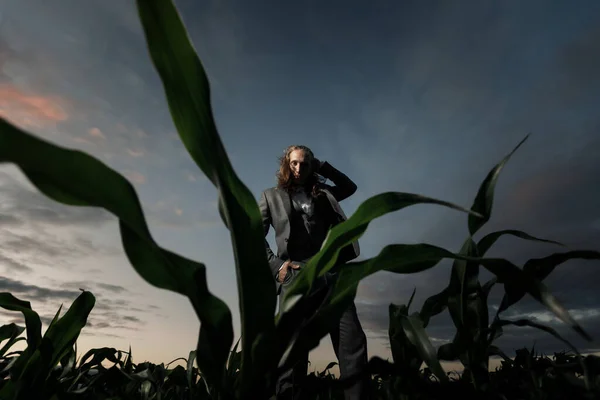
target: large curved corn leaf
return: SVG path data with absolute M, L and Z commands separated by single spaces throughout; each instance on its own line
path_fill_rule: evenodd
M 561 320 L 568 325 L 584 338 L 589 341 L 593 341 L 591 337 L 568 312 L 566 309 L 538 278 L 522 270 L 515 265 L 508 261 L 503 259 L 486 259 L 484 258 L 477 261 L 496 276 L 499 283 L 503 283 L 505 286 L 510 285 L 515 287 L 521 291 L 525 291 L 530 294 L 533 298 L 544 305 L 551 311 Z M 596 253 L 598 258 L 600 259 L 600 253 Z
M 573 259 L 588 260 L 600 260 L 600 252 L 591 250 L 574 250 L 562 253 L 555 253 L 542 258 L 534 258 L 527 261 L 523 267 L 523 271 L 532 275 L 541 280 L 545 279 L 557 266 Z
M 55 201 L 70 205 L 101 207 L 118 217 L 124 250 L 131 264 L 144 280 L 157 287 L 179 293 L 189 298 L 201 322 L 199 345 L 203 349 L 199 365 L 209 379 L 220 380 L 233 338 L 231 314 L 225 303 L 211 294 L 207 288 L 204 265 L 184 258 L 160 247 L 151 236 L 138 198 L 133 187 L 124 177 L 95 158 L 82 152 L 62 148 L 24 132 L 1 118 L 0 123 L 0 162 L 11 162 L 17 165 L 21 170 L 40 191 Z M 40 341 L 39 317 L 34 321 L 29 307 L 27 307 L 32 328 L 31 341 Z
M 429 322 L 432 317 L 441 313 L 447 308 L 448 304 L 449 290 L 447 286 L 440 292 L 432 296 L 425 300 L 419 312 L 423 322 L 423 326 L 427 327 Z
M 469 364 L 475 374 L 485 381 L 489 378 L 487 371 L 487 355 L 483 348 L 486 344 L 485 335 L 489 318 L 487 305 L 479 294 L 481 287 L 479 280 L 479 265 L 475 262 L 457 259 L 453 263 L 450 283 L 448 287 L 448 309 L 461 339 L 461 345 L 455 343 L 458 352 L 468 351 Z M 472 257 L 483 257 L 483 253 L 479 251 L 477 244 L 473 241 L 473 237 L 482 226 L 490 219 L 493 206 L 495 187 L 500 174 L 507 162 L 516 151 L 527 139 L 528 134 L 511 152 L 492 168 L 480 186 L 470 211 L 483 215 L 483 219 L 469 214 L 468 221 L 469 236 L 465 241 L 459 252 L 460 255 Z M 486 383 L 478 379 L 479 383 Z M 484 244 L 491 240 L 488 238 Z
M 108 360 L 114 363 L 118 362 L 116 356 L 119 351 L 115 348 L 104 347 L 100 348 L 94 348 L 87 351 L 79 360 L 77 369 L 82 372 L 85 372 L 94 367 L 101 364 L 104 360 Z
M 41 320 L 38 314 L 31 307 L 30 302 L 21 300 L 9 293 L 0 293 L 0 307 L 8 310 L 21 312 L 25 320 L 27 340 L 27 347 L 19 357 L 14 362 L 11 366 L 10 371 L 11 379 L 17 379 L 21 374 L 32 356 L 38 349 L 42 342 L 41 327 Z M 8 384 L 0 391 L 0 395 L 11 399 L 16 389 L 15 384 Z M 1 140 L 0 142 L 0 154 L 2 150 Z
M 425 330 L 421 319 L 417 313 L 414 313 L 409 316 L 400 316 L 402 327 L 408 339 L 415 347 L 424 361 L 441 382 L 447 382 L 448 378 L 443 369 L 437 357 L 436 350 L 432 344 L 426 331 Z
M 501 357 L 504 361 L 512 365 L 513 361 L 506 353 L 496 346 L 495 345 L 491 345 L 489 346 L 488 347 L 488 356 L 497 356 Z
M 320 338 L 327 333 L 329 319 L 338 317 L 354 298 L 359 281 L 365 277 L 381 269 L 398 268 L 405 273 L 417 272 L 434 266 L 440 260 L 427 252 L 428 247 L 418 248 L 407 247 L 402 249 L 414 253 L 423 250 L 423 253 L 415 255 L 416 259 L 409 258 L 398 258 L 393 254 L 387 253 L 395 247 L 386 246 L 377 258 L 379 264 L 367 262 L 346 264 L 335 287 L 333 296 L 339 296 L 325 312 L 320 313 L 320 317 L 303 323 L 305 327 L 298 330 L 296 325 L 298 309 L 307 307 L 306 303 L 297 298 L 315 289 L 313 285 L 318 276 L 322 277 L 335 265 L 340 249 L 361 237 L 372 220 L 388 213 L 418 204 L 435 204 L 469 213 L 470 211 L 451 203 L 415 194 L 396 192 L 387 192 L 372 197 L 363 202 L 352 216 L 330 230 L 320 250 L 303 269 L 286 293 L 283 303 L 283 312 L 278 316 L 276 336 L 284 346 L 279 346 L 280 351 L 287 346 L 294 349 L 286 354 L 283 359 L 291 359 L 298 351 L 318 345 Z M 296 338 L 287 341 L 291 334 Z M 300 330 L 311 332 L 299 334 Z M 284 360 L 281 365 L 288 365 Z
M 545 239 L 535 237 L 524 232 L 519 230 L 502 230 L 500 231 L 492 232 L 483 237 L 477 244 L 477 248 L 480 256 L 483 257 L 491 247 L 497 240 L 503 236 L 508 235 L 514 236 L 520 238 L 527 240 L 541 242 L 563 246 L 565 245 L 556 241 Z
M 363 235 L 371 221 L 386 214 L 411 206 L 421 204 L 434 204 L 469 213 L 470 211 L 460 206 L 444 201 L 416 194 L 397 192 L 386 192 L 374 196 L 361 203 L 353 215 L 345 221 L 337 225 L 330 230 L 319 252 L 314 256 L 309 261 L 285 295 L 286 300 L 294 296 L 305 293 L 311 288 L 317 277 L 323 275 L 334 267 L 341 249 L 352 242 L 357 240 Z M 395 261 L 386 259 L 387 263 Z
M 512 156 L 521 145 L 528 139 L 529 134 L 518 143 L 516 147 L 497 164 L 488 174 L 482 183 L 474 200 L 471 210 L 483 216 L 483 219 L 474 215 L 470 215 L 468 219 L 468 225 L 470 236 L 474 236 L 477 231 L 490 219 L 493 205 L 495 187 L 501 171 Z
M 219 191 L 219 209 L 226 225 L 230 231 L 235 257 L 242 331 L 242 365 L 243 372 L 241 386 L 243 395 L 247 395 L 264 371 L 267 354 L 271 353 L 268 342 L 269 334 L 274 328 L 273 317 L 276 305 L 275 284 L 270 272 L 264 247 L 264 233 L 257 203 L 253 195 L 235 174 L 219 136 L 212 116 L 209 83 L 202 65 L 189 39 L 181 19 L 172 1 L 162 0 L 138 0 L 137 5 L 152 61 L 162 81 L 171 114 L 180 137 L 193 159 Z M 261 355 L 255 364 L 251 356 L 256 353 Z M 224 365 L 224 359 L 219 359 L 219 369 Z M 265 340 L 257 342 L 258 335 Z
M 384 247 L 378 256 L 364 261 L 347 263 L 341 268 L 337 280 L 324 305 L 320 306 L 319 311 L 303 324 L 297 340 L 291 344 L 290 356 L 312 349 L 318 345 L 318 340 L 326 334 L 331 322 L 338 320 L 343 312 L 353 301 L 360 281 L 367 276 L 380 270 L 384 270 L 397 273 L 416 273 L 433 267 L 445 258 L 463 260 L 480 264 L 496 276 L 498 282 L 502 283 L 511 282 L 520 282 L 523 289 L 539 302 L 544 305 L 559 318 L 586 339 L 592 339 L 549 291 L 543 283 L 527 274 L 509 261 L 502 259 L 475 258 L 453 253 L 439 247 L 427 244 L 408 245 L 404 244 L 395 244 Z M 286 311 L 278 322 L 278 330 L 283 323 Z M 481 332 L 480 337 L 481 341 L 485 342 L 485 334 Z M 492 283 L 486 284 L 486 291 L 491 287 Z M 296 304 L 288 312 L 295 311 Z M 297 280 L 304 274 L 299 273 Z M 464 337 L 460 342 L 465 343 Z
M 400 374 L 407 376 L 416 376 L 423 362 L 423 358 L 416 346 L 409 341 L 402 324 L 402 318 L 408 317 L 408 305 L 400 305 L 390 304 L 388 308 L 389 322 L 388 334 L 389 338 L 391 354 L 395 365 Z
M 600 260 L 600 252 L 589 250 L 577 250 L 561 253 L 556 253 L 546 257 L 530 259 L 523 265 L 523 272 L 528 276 L 540 281 L 544 280 L 556 267 L 563 263 L 574 259 L 593 260 Z M 497 311 L 497 315 L 524 297 L 525 293 L 524 289 L 519 282 L 509 282 L 505 283 L 506 292 Z
M 35 350 L 41 342 L 42 337 L 41 332 L 41 320 L 38 314 L 33 310 L 32 310 L 30 302 L 21 300 L 17 298 L 10 293 L 0 293 L 0 307 L 12 311 L 17 311 L 22 313 L 25 320 L 27 340 L 28 348 Z M 1 154 L 2 143 L 0 140 L 0 152 Z
M 408 316 L 408 309 L 412 301 L 415 291 L 414 291 L 407 306 L 396 306 L 390 303 L 389 310 L 390 326 L 389 330 L 390 344 L 395 364 L 402 369 L 404 365 L 410 366 L 409 373 L 420 369 L 421 363 L 424 361 L 441 382 L 447 382 L 448 378 L 440 364 L 438 359 L 436 350 L 432 344 L 426 331 L 423 319 L 419 311 Z
M 6 340 L 7 342 L 0 349 L 0 359 L 5 356 L 8 350 L 17 342 L 22 340 L 26 340 L 26 338 L 18 338 L 25 330 L 25 328 L 17 325 L 14 323 L 10 323 L 0 327 L 0 343 Z
M 449 292 L 448 301 L 448 308 L 455 325 L 459 330 L 464 329 L 471 324 L 465 320 L 466 316 L 470 309 L 476 308 L 479 301 L 470 295 L 475 293 L 479 286 L 479 267 L 476 263 L 470 262 L 464 259 L 456 259 L 452 265 L 450 282 L 448 288 Z M 468 237 L 461 248 L 458 254 L 469 257 L 474 258 L 479 256 L 476 245 L 472 238 Z

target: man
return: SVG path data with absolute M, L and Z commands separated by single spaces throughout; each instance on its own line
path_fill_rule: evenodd
M 320 162 L 306 146 L 295 145 L 287 148 L 280 160 L 280 166 L 277 176 L 277 186 L 266 190 L 262 193 L 259 202 L 266 237 L 270 226 L 274 226 L 278 250 L 275 256 L 265 238 L 265 245 L 269 262 L 274 278 L 277 282 L 280 311 L 284 293 L 306 262 L 319 251 L 329 229 L 346 218 L 338 203 L 356 192 L 357 186 L 349 178 L 326 162 Z M 334 350 L 339 362 L 341 378 L 354 376 L 365 371 L 367 364 L 367 355 L 366 336 L 359 321 L 354 303 L 352 303 L 330 333 Z M 301 398 L 302 383 L 307 374 L 308 362 L 308 352 L 293 368 L 280 376 L 277 382 L 276 391 L 277 398 Z M 345 399 L 363 399 L 367 397 L 367 377 L 345 389 Z M 360 254 L 357 242 L 342 249 L 336 266 L 355 258 Z M 330 179 L 336 186 L 326 185 L 321 177 Z

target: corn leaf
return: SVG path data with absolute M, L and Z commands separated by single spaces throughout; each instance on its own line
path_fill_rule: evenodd
M 322 276 L 333 268 L 337 260 L 340 249 L 359 239 L 363 235 L 371 221 L 386 214 L 411 206 L 421 204 L 434 204 L 469 213 L 470 211 L 460 206 L 448 202 L 410 193 L 392 192 L 386 192 L 372 197 L 361 203 L 354 214 L 349 218 L 331 229 L 319 252 L 311 258 L 301 273 L 286 293 L 286 299 L 296 295 L 307 293 L 314 283 L 318 275 Z M 387 263 L 403 262 L 385 258 Z
M 415 347 L 424 361 L 441 382 L 447 382 L 448 378 L 440 364 L 438 357 L 437 359 L 436 351 L 429 338 L 424 328 L 418 313 L 414 313 L 409 316 L 401 316 L 402 327 L 408 339 Z
M 523 272 L 531 279 L 535 279 L 541 281 L 545 279 L 556 267 L 568 261 L 576 259 L 591 260 L 600 260 L 600 252 L 588 250 L 578 250 L 561 253 L 556 253 L 546 257 L 530 259 L 523 265 Z M 498 315 L 503 311 L 523 298 L 527 291 L 520 282 L 515 282 L 507 281 L 505 284 L 506 291 L 496 315 Z
M 26 329 L 13 323 L 10 324 L 7 324 L 0 327 L 0 343 L 7 339 L 7 342 L 0 349 L 0 359 L 6 355 L 7 351 L 18 341 L 18 336 L 22 334 Z M 24 337 L 20 339 L 25 339 Z
M 34 350 L 38 347 L 41 342 L 41 320 L 38 314 L 32 310 L 30 302 L 20 300 L 9 293 L 0 293 L 0 307 L 12 311 L 17 311 L 22 313 L 25 319 L 27 341 L 28 347 Z M 2 150 L 1 141 L 0 143 L 0 154 Z
M 477 243 L 477 247 L 479 255 L 483 257 L 495 242 L 500 238 L 505 235 L 509 235 L 521 238 L 527 240 L 548 243 L 563 246 L 565 245 L 556 241 L 545 239 L 535 237 L 524 232 L 519 230 L 503 230 L 490 233 L 485 236 Z
M 468 219 L 468 225 L 470 236 L 474 236 L 477 231 L 490 219 L 493 206 L 494 195 L 495 187 L 501 171 L 512 156 L 523 143 L 528 139 L 529 134 L 518 143 L 516 147 L 497 164 L 488 174 L 481 185 L 479 189 L 473 204 L 471 210 L 484 217 L 482 218 L 475 215 L 470 215 Z
M 235 257 L 242 330 L 242 362 L 244 373 L 241 384 L 242 395 L 255 394 L 253 386 L 263 374 L 270 355 L 268 339 L 274 328 L 273 317 L 276 305 L 275 284 L 270 272 L 264 247 L 264 234 L 257 203 L 251 192 L 238 178 L 231 165 L 216 128 L 211 109 L 209 83 L 202 65 L 191 43 L 181 19 L 172 1 L 158 0 L 138 0 L 137 5 L 151 59 L 161 79 L 173 120 L 182 141 L 194 161 L 219 191 L 219 209 L 226 225 L 230 231 Z M 232 343 L 230 341 L 226 353 L 224 348 L 218 349 L 218 363 L 211 368 L 223 369 Z M 255 366 L 252 358 L 255 353 L 260 355 Z
M 24 132 L 1 118 L 0 123 L 0 162 L 13 162 L 42 193 L 54 200 L 68 205 L 101 207 L 118 217 L 123 246 L 130 263 L 142 278 L 154 286 L 182 294 L 189 298 L 201 322 L 199 345 L 202 349 L 201 366 L 209 377 L 219 382 L 233 338 L 231 314 L 225 303 L 211 294 L 207 288 L 204 265 L 184 258 L 160 247 L 151 236 L 137 195 L 133 187 L 124 177 L 95 158 L 82 152 L 63 148 Z M 21 305 L 30 321 L 31 328 L 28 327 L 28 339 L 34 342 L 41 340 L 39 316 L 35 319 L 27 302 L 27 307 Z

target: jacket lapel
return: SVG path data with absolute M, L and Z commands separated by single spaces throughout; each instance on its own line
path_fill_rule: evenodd
M 292 211 L 292 205 L 291 198 L 289 194 L 289 193 L 282 189 L 277 188 L 277 192 L 279 195 L 280 201 L 282 202 L 284 210 L 289 221 L 291 219 Z

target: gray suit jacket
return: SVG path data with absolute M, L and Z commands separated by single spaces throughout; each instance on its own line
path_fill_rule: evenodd
M 265 243 L 269 264 L 275 279 L 282 264 L 289 259 L 287 248 L 287 242 L 290 235 L 290 217 L 293 207 L 288 193 L 282 189 L 275 187 L 262 191 L 258 204 L 261 212 L 264 231 L 266 236 L 271 225 L 275 230 L 275 238 L 278 251 L 276 256 L 265 238 Z M 340 222 L 348 219 L 338 203 L 354 194 L 357 188 L 356 184 L 344 174 L 327 163 L 323 162 L 318 172 L 322 176 L 331 180 L 336 185 L 319 184 L 320 188 L 326 195 Z M 355 240 L 350 248 L 350 256 L 345 261 L 358 257 L 360 253 L 359 243 Z M 296 261 L 307 261 L 305 260 L 292 260 Z

